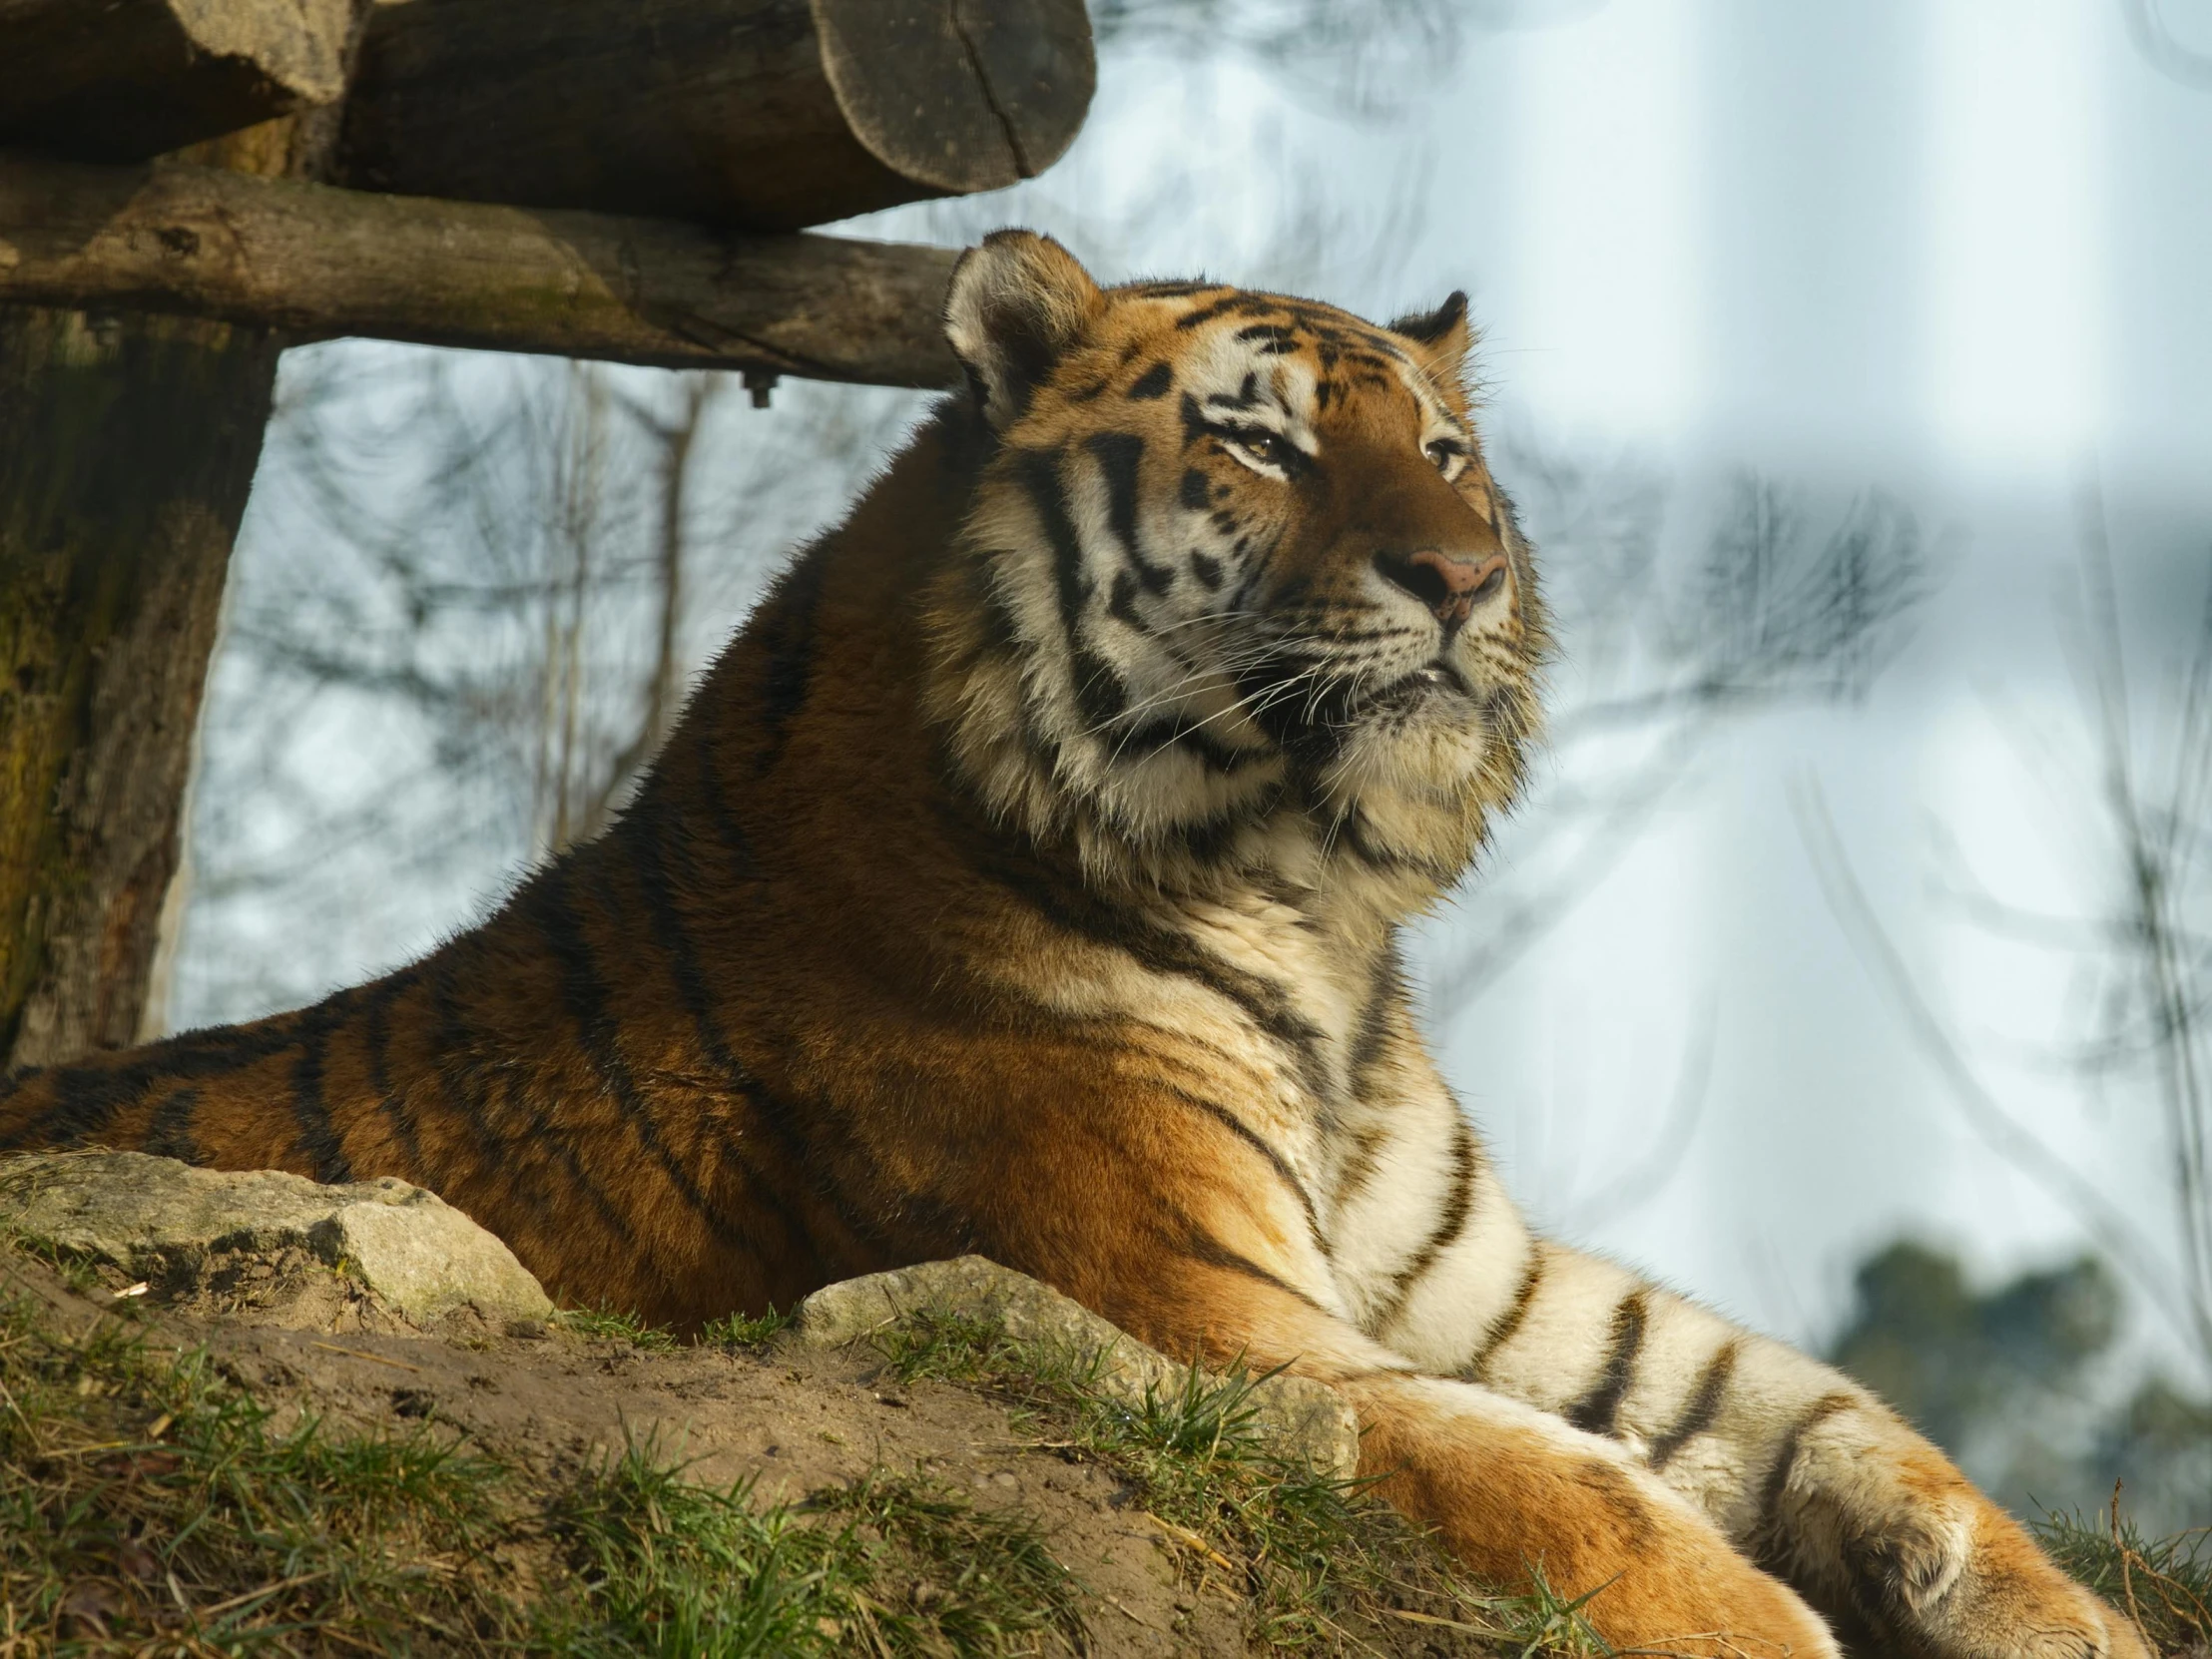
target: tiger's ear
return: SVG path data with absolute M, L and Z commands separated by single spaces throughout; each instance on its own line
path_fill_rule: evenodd
M 1459 384 L 1473 339 L 1464 290 L 1454 290 L 1434 311 L 1400 316 L 1388 326 L 1411 346 L 1414 359 L 1439 383 L 1450 386 Z
M 962 255 L 953 271 L 944 316 L 944 332 L 988 421 L 1001 432 L 1017 419 L 1063 352 L 1080 338 L 1105 301 L 1099 286 L 1079 263 L 1054 240 L 1028 231 L 1002 229 Z

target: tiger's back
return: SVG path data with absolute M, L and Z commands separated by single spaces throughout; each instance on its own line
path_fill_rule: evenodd
M 305 1009 L 14 1077 L 0 1097 L 0 1149 L 79 1143 L 131 1147 L 221 1168 L 282 1168 L 328 1182 L 391 1174 L 432 1189 L 505 1239 L 558 1297 L 689 1327 L 731 1311 L 785 1307 L 827 1280 L 962 1249 L 968 1235 L 890 1186 L 871 1148 L 865 1082 L 816 1039 L 878 1027 L 880 1070 L 895 1075 L 901 1000 L 932 934 L 931 898 L 958 883 L 940 848 L 931 868 L 928 748 L 914 705 L 919 637 L 879 602 L 886 591 L 917 591 L 964 507 L 958 432 L 927 433 L 841 529 L 805 553 L 708 677 L 631 808 L 608 833 L 529 876 L 493 917 L 408 967 Z

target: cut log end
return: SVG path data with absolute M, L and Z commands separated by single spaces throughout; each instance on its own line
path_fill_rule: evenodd
M 1085 118 L 1096 76 L 1083 0 L 636 0 L 613 8 L 601 0 L 414 0 L 373 9 L 347 107 L 337 182 L 395 194 L 683 220 L 748 231 L 794 230 L 928 197 L 1000 188 L 1042 171 L 1065 151 Z
M 876 0 L 811 0 L 825 73 L 854 134 L 889 170 L 935 193 L 964 194 L 1003 188 L 1041 173 L 1072 144 L 1095 89 L 1095 64 L 1087 16 L 1081 0 L 911 0 L 888 8 Z

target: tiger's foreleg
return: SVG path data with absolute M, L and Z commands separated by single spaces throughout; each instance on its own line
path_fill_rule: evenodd
M 1711 1521 L 1614 1443 L 1472 1384 L 1420 1376 L 1408 1359 L 1372 1340 L 1330 1306 L 1335 1295 L 1281 1187 L 1245 1148 L 1224 1138 L 1181 1169 L 1218 1172 L 1218 1182 L 1166 1177 L 1150 1191 L 1125 1162 L 1101 1163 L 1096 1178 L 1052 1184 L 1053 1204 L 1027 1207 L 1019 1224 L 994 1228 L 983 1248 L 1000 1262 L 1048 1281 L 1164 1352 L 1289 1369 L 1336 1385 L 1354 1401 L 1363 1430 L 1361 1472 L 1412 1517 L 1438 1527 L 1446 1544 L 1478 1574 L 1498 1584 L 1526 1584 L 1535 1570 L 1561 1596 L 1590 1596 L 1583 1615 L 1616 1648 L 1695 1655 L 1835 1655 L 1826 1624 L 1792 1590 L 1741 1555 Z M 1016 1169 L 1002 1183 L 1008 1191 L 1035 1190 L 1039 1177 Z
M 1691 1502 L 1746 1554 L 1776 1571 L 1821 1607 L 1910 1653 L 1964 1659 L 2033 1655 L 2056 1659 L 2139 1659 L 2146 1651 L 2132 1626 L 2056 1569 L 2012 1518 L 1973 1487 L 1944 1456 L 1866 1389 L 1826 1365 L 1751 1333 L 1600 1258 L 1530 1239 L 1513 1298 L 1483 1325 L 1457 1374 L 1615 1444 L 1637 1466 Z

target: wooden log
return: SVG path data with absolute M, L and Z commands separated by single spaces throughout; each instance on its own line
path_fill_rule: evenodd
M 958 371 L 938 327 L 953 252 L 809 235 L 717 234 L 673 223 L 382 196 L 173 164 L 118 169 L 0 152 L 0 301 L 177 313 L 284 329 L 295 339 L 349 334 L 680 367 L 744 368 L 806 377 L 923 387 L 954 385 Z
M 344 93 L 347 35 L 354 9 L 350 0 L 0 0 L 0 144 L 24 144 L 91 159 L 141 159 L 268 120 L 299 106 L 330 104 Z
M 374 8 L 346 112 L 338 184 L 411 195 L 671 218 L 759 230 L 798 229 L 920 198 L 997 189 L 1041 172 L 1068 148 L 1088 108 L 1096 75 L 1083 0 L 410 0 Z

